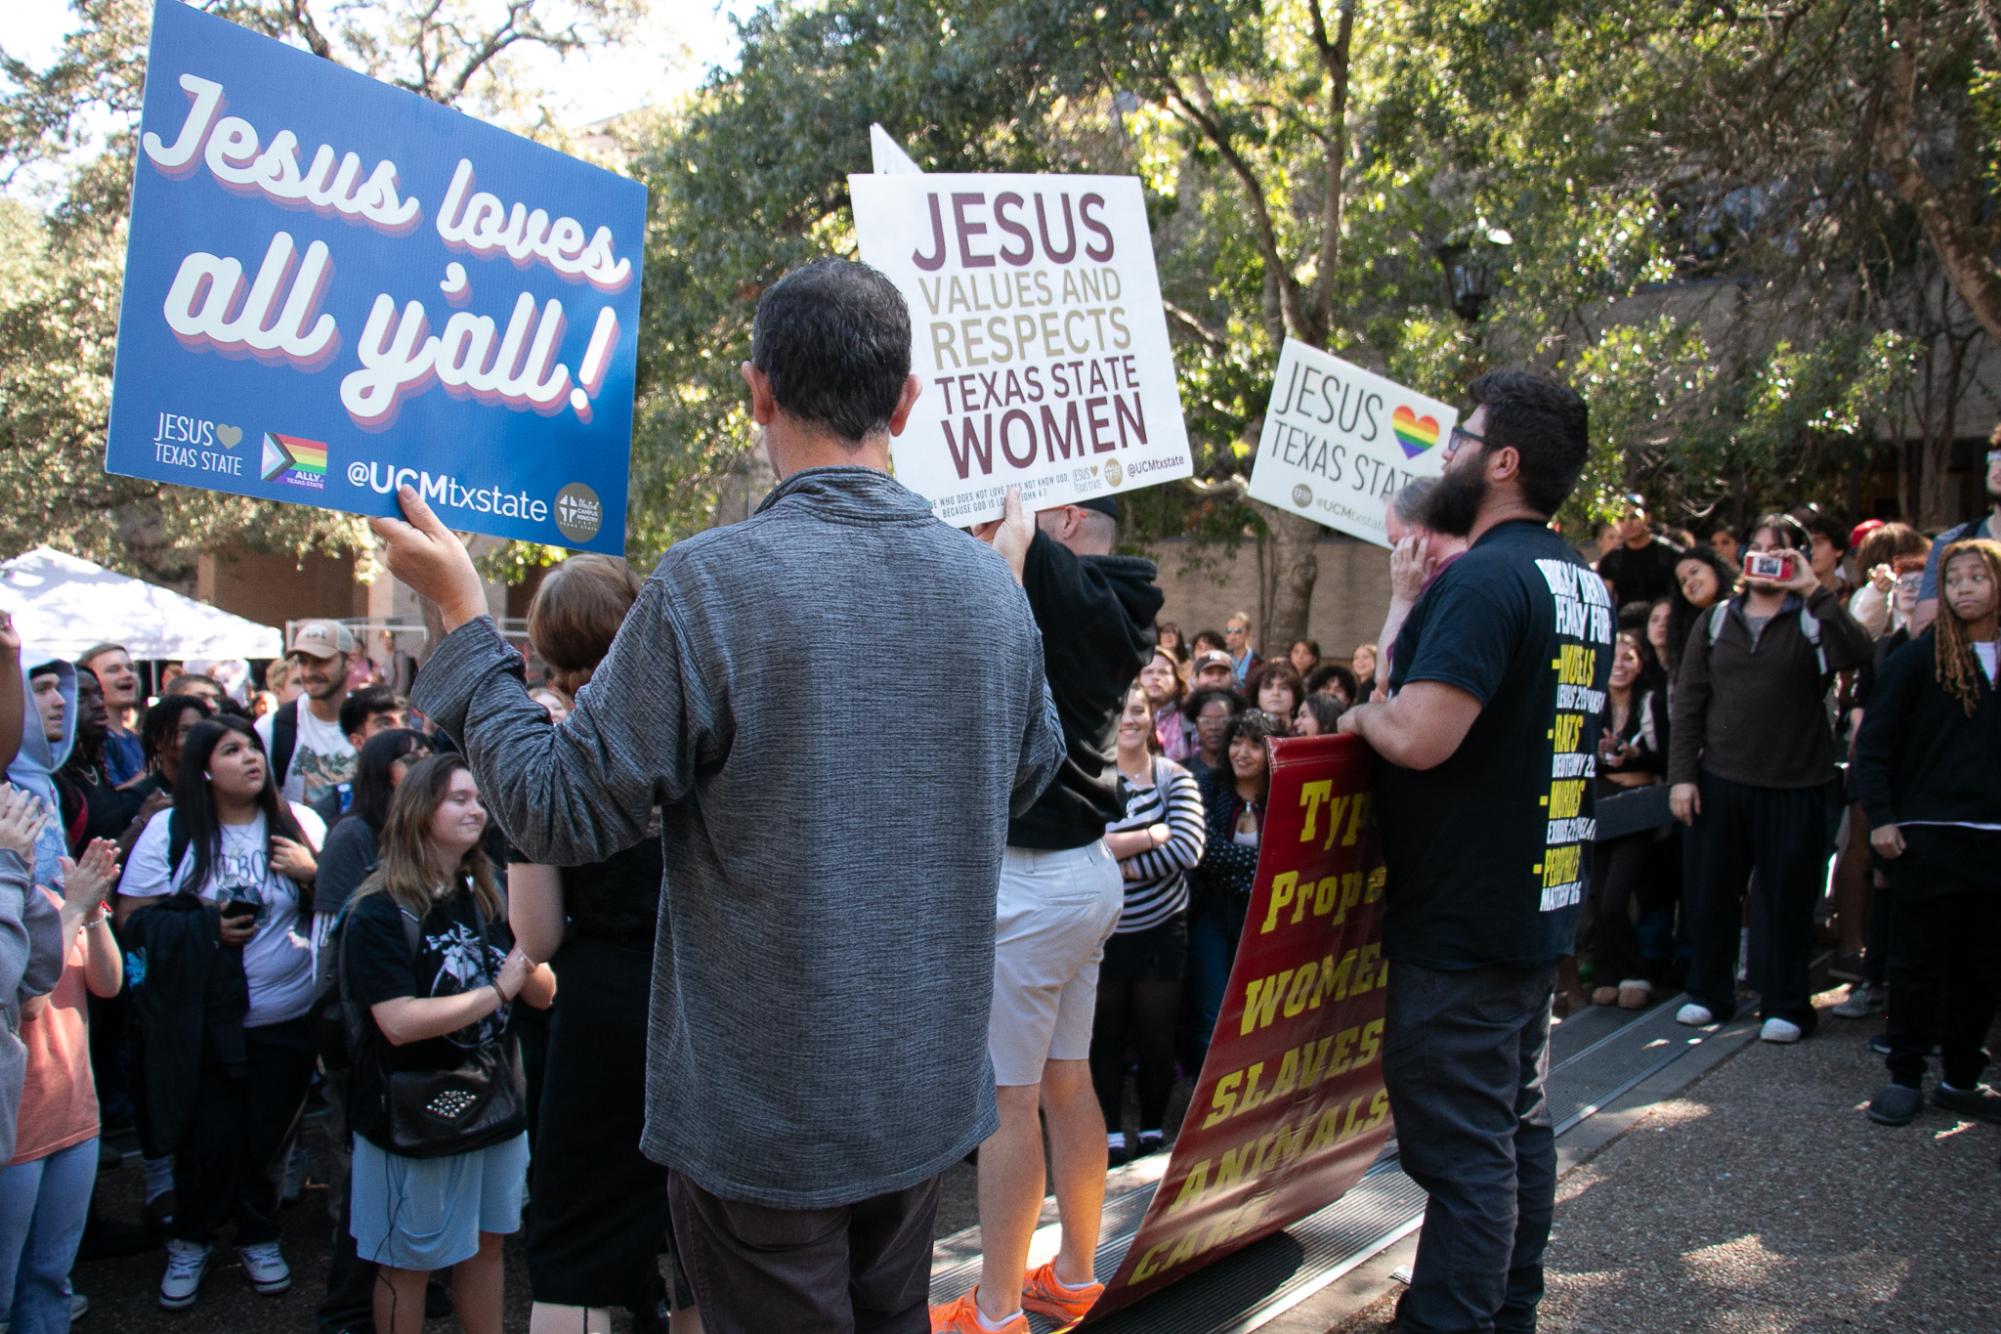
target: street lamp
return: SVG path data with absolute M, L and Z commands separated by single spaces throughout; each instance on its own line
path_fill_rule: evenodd
M 1492 293 L 1495 274 L 1503 257 L 1502 250 L 1513 243 L 1511 235 L 1503 229 L 1480 225 L 1466 232 L 1456 233 L 1434 248 L 1434 254 L 1444 270 L 1449 304 L 1458 315 L 1469 322 L 1478 321 Z

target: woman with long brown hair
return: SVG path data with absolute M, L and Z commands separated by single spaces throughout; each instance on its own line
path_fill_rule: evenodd
M 562 980 L 564 1001 L 551 1018 L 532 1185 L 536 1204 L 525 1239 L 531 1295 L 531 1334 L 603 1334 L 616 1306 L 629 1309 L 640 1334 L 656 1330 L 664 1292 L 658 1260 L 669 1235 L 665 1170 L 638 1151 L 644 1123 L 647 1012 L 663 864 L 657 828 L 651 837 L 599 864 L 558 868 L 517 863 L 509 867 L 510 921 L 521 945 L 532 957 L 548 959 Z M 528 612 L 530 638 L 560 691 L 572 698 L 587 687 L 640 591 L 641 581 L 624 561 L 601 555 L 578 555 L 558 566 L 544 579 Z M 698 1327 L 686 1284 L 676 1281 L 675 1334 Z
M 1881 1124 L 1900 1125 L 1911 1122 L 1923 1105 L 1922 1080 L 1934 1041 L 1942 1048 L 1943 1072 L 1932 1102 L 1953 1112 L 2001 1121 L 2001 1094 L 1979 1081 L 1986 1059 L 1983 1044 L 2001 998 L 2001 965 L 1994 946 L 2001 933 L 2001 894 L 1995 890 L 1994 869 L 2001 859 L 2001 711 L 1997 690 L 1997 628 L 2001 624 L 2001 543 L 1964 539 L 1948 546 L 1941 559 L 1939 613 L 1930 630 L 1888 656 L 1870 696 L 1856 746 L 1856 790 L 1869 821 L 1871 845 L 1890 867 L 1893 945 L 1888 976 L 1889 1083 L 1874 1095 L 1867 1114 Z
M 516 999 L 546 1009 L 554 998 L 554 976 L 514 947 L 494 869 L 482 846 L 488 818 L 472 774 L 459 754 L 439 754 L 418 762 L 397 786 L 383 831 L 378 868 L 357 891 L 333 947 L 343 997 L 369 1015 L 353 1063 L 348 1122 L 354 1131 L 350 1200 L 351 1226 L 360 1258 L 378 1265 L 373 1311 L 377 1334 L 415 1334 L 423 1327 L 425 1277 L 433 1270 L 453 1269 L 455 1307 L 467 1334 L 500 1334 L 502 1310 L 502 1241 L 520 1227 L 528 1154 L 525 1095 L 509 1022 Z

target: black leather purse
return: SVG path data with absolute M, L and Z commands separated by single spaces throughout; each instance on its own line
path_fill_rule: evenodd
M 434 1158 L 475 1151 L 513 1138 L 526 1129 L 526 1090 L 514 1037 L 508 1033 L 466 1053 L 458 1066 L 445 1071 L 384 1071 L 388 1152 L 411 1158 Z M 473 901 L 482 971 L 488 985 L 494 982 L 486 952 L 486 921 L 475 896 Z

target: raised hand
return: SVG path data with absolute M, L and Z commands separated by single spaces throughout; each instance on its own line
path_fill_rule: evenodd
M 447 633 L 486 613 L 482 583 L 465 548 L 414 489 L 406 484 L 400 487 L 397 495 L 407 522 L 393 518 L 370 518 L 370 527 L 384 545 L 383 560 L 393 575 L 415 592 L 437 604 Z
M 1412 534 L 1401 540 L 1391 553 L 1391 578 L 1393 599 L 1405 603 L 1414 603 L 1423 590 L 1426 581 L 1434 571 L 1436 563 L 1427 550 L 1425 539 L 1421 535 Z
M 1021 579 L 1028 550 L 1035 533 L 1034 517 L 1024 510 L 1018 488 L 1010 487 L 1006 495 L 1002 517 L 975 526 L 971 531 L 974 536 L 992 546 L 1006 558 L 1017 580 Z

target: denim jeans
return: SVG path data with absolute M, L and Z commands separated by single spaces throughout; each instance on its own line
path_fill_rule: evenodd
M 1402 1170 L 1430 1193 L 1411 1284 L 1398 1311 L 1401 1334 L 1457 1334 L 1466 1331 L 1532 1334 L 1543 1289 L 1543 1261 L 1554 1208 L 1556 1153 L 1545 1087 L 1555 965 L 1497 966 L 1458 972 L 1433 971 L 1397 961 L 1389 969 L 1383 1072 L 1395 1123 Z
M 70 1329 L 70 1273 L 83 1232 L 97 1173 L 99 1141 L 96 1136 L 41 1158 L 0 1168 L 0 1312 L 10 1312 L 10 1334 L 65 1334 Z
M 1220 1013 L 1248 907 L 1248 896 L 1214 893 L 1207 896 L 1191 915 L 1189 930 L 1189 967 L 1188 988 L 1193 1010 L 1192 1031 L 1193 1059 L 1191 1071 L 1199 1073 Z

